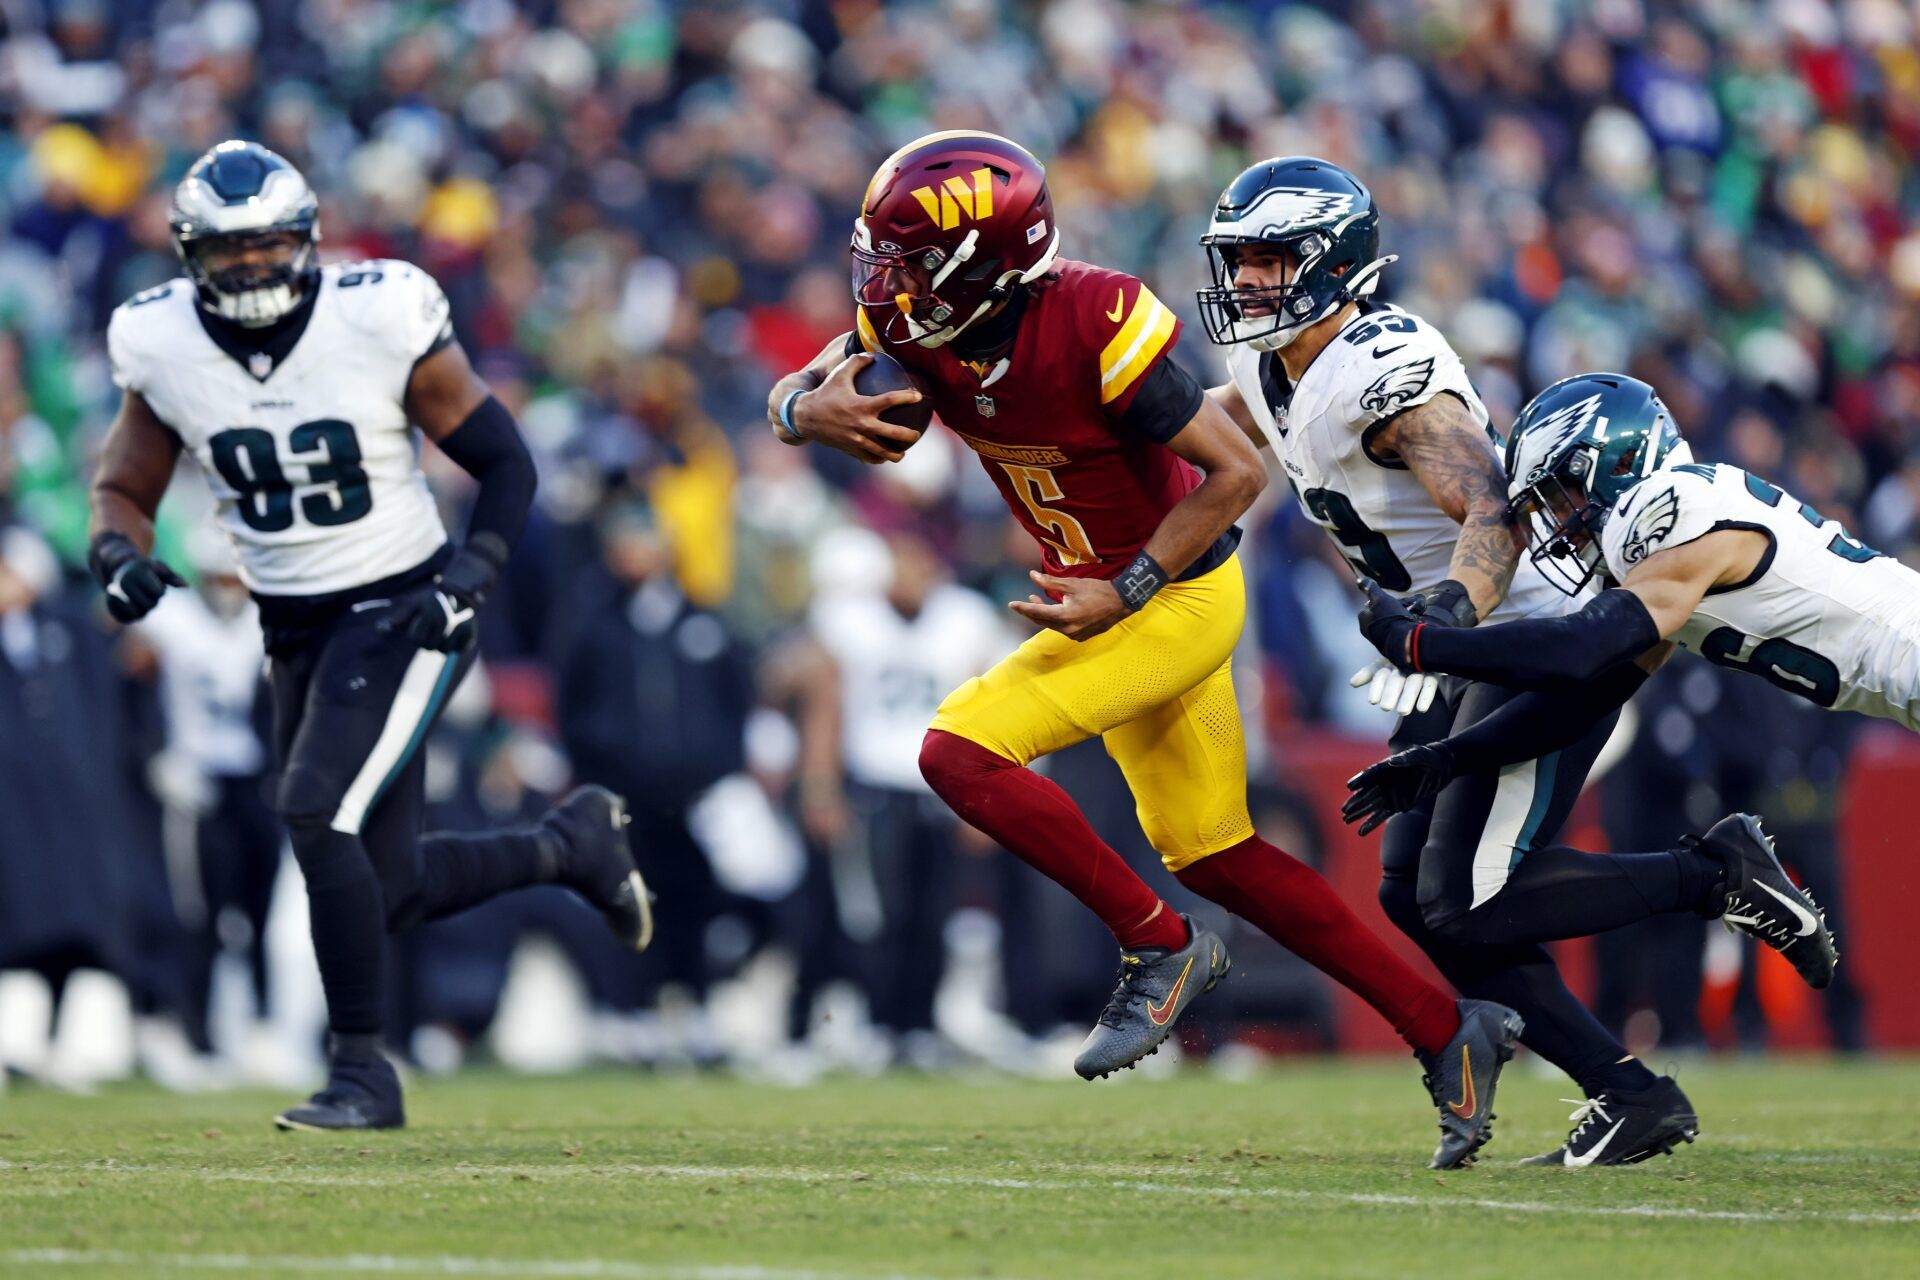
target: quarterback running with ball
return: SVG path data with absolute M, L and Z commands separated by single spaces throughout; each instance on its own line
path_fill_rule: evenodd
M 576 790 L 532 828 L 463 835 L 421 833 L 425 761 L 418 747 L 472 660 L 476 617 L 520 533 L 535 490 L 534 467 L 513 421 L 453 340 L 446 298 L 430 276 L 403 261 L 319 265 L 317 200 L 300 173 L 259 145 L 232 140 L 202 155 L 176 189 L 170 224 L 185 275 L 134 297 L 113 312 L 107 336 L 114 380 L 124 393 L 93 483 L 91 565 L 117 621 L 134 622 L 183 580 L 151 554 L 154 516 L 182 451 L 204 472 L 266 634 L 279 776 L 277 803 L 307 885 L 314 942 L 328 1006 L 330 1077 L 324 1090 L 276 1118 L 283 1129 L 388 1129 L 405 1123 L 400 1081 L 380 1050 L 385 934 L 468 908 L 513 887 L 552 881 L 580 892 L 630 948 L 645 948 L 652 930 L 648 895 L 626 846 L 623 801 L 598 787 Z M 417 427 L 479 484 L 465 540 L 450 542 L 419 466 Z
M 1265 469 L 1244 434 L 1171 357 L 1180 326 L 1173 314 L 1135 277 L 1057 256 L 1060 239 L 1041 163 L 998 135 L 954 131 L 924 136 L 887 158 L 869 184 L 853 237 L 856 327 L 771 390 L 768 417 L 781 441 L 823 444 L 870 463 L 897 460 L 917 434 L 877 416 L 918 394 L 859 395 L 853 375 L 879 351 L 904 365 L 942 420 L 969 445 L 1043 555 L 1033 595 L 1011 607 L 1042 629 L 1009 657 L 945 698 L 920 749 L 924 778 L 959 816 L 1071 891 L 1112 930 L 1123 954 L 1118 986 L 1075 1063 L 1088 1079 L 1131 1065 L 1158 1047 L 1183 1011 L 1229 969 L 1222 940 L 1173 911 L 1094 831 L 1065 791 L 1027 766 L 1040 757 L 1098 735 L 1124 772 L 1151 844 L 1182 884 L 1250 921 L 1369 1001 L 1433 1067 L 1443 1135 L 1435 1166 L 1463 1165 L 1486 1138 L 1494 1087 L 1519 1025 L 1512 1010 L 1476 1000 L 1457 1002 L 1398 959 L 1343 905 L 1319 875 L 1256 835 L 1247 808 L 1242 729 L 1229 662 L 1246 610 L 1234 524 L 1264 487 Z

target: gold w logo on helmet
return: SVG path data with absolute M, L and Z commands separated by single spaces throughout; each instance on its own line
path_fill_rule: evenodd
M 964 219 L 981 220 L 992 215 L 992 171 L 984 166 L 972 171 L 970 186 L 968 178 L 960 176 L 947 177 L 938 187 L 932 185 L 916 189 L 911 193 L 925 210 L 929 218 L 943 231 L 955 229 Z

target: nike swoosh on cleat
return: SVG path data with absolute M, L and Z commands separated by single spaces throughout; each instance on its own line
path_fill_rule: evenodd
M 1164 1026 L 1171 1018 L 1173 1009 L 1193 964 L 1193 958 L 1190 957 L 1177 980 L 1161 1004 L 1157 1006 L 1149 1002 L 1148 1013 L 1151 1020 L 1157 1025 Z
M 1119 322 L 1124 311 L 1124 289 L 1117 291 L 1115 307 L 1106 313 L 1107 318 L 1113 322 Z
M 1565 1164 L 1571 1167 L 1585 1167 L 1593 1164 L 1599 1157 L 1623 1124 L 1624 1120 L 1615 1124 L 1585 1155 L 1575 1156 L 1569 1146 L 1564 1159 Z
M 1797 936 L 1804 937 L 1813 934 L 1818 927 L 1818 922 L 1814 915 L 1792 897 L 1762 882 L 1756 882 L 1757 887 L 1767 892 L 1789 908 L 1801 925 Z
M 1461 1102 L 1448 1102 L 1448 1106 L 1460 1119 L 1471 1119 L 1477 1110 L 1477 1097 L 1471 1067 L 1470 1046 L 1462 1045 L 1463 1075 L 1465 1083 L 1465 1099 Z

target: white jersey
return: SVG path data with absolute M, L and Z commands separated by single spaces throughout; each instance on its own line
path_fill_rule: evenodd
M 940 703 L 954 689 L 984 671 L 1014 648 L 1015 640 L 992 604 L 974 592 L 948 584 L 933 591 L 916 617 L 904 618 L 881 594 L 838 594 L 814 605 L 809 628 L 841 669 L 844 757 L 848 778 L 861 784 L 897 790 L 928 791 L 917 765 L 922 741 Z
M 276 596 L 312 596 L 359 586 L 420 566 L 448 539 L 418 462 L 419 444 L 402 403 L 415 362 L 451 339 L 447 300 L 430 275 L 405 262 L 380 260 L 325 267 L 306 328 L 278 366 L 266 355 L 242 359 L 217 344 L 202 321 L 193 286 L 184 277 L 136 296 L 115 310 L 107 330 L 108 349 L 116 385 L 143 397 L 199 464 L 218 503 L 218 518 L 234 549 L 242 580 L 253 591 Z
M 136 627 L 157 652 L 169 750 L 193 761 L 201 773 L 210 777 L 243 777 L 261 773 L 266 767 L 265 748 L 253 723 L 254 704 L 260 688 L 265 657 L 257 610 L 251 603 L 229 618 L 215 613 L 196 591 L 169 591 Z
M 1749 579 L 1739 586 L 1713 588 L 1673 639 L 1717 664 L 1751 672 L 1827 708 L 1865 712 L 1920 730 L 1920 574 L 1854 540 L 1841 525 L 1733 465 L 1688 464 L 1655 473 L 1622 495 L 1600 532 L 1607 574 L 1618 583 L 1649 555 L 1728 527 L 1764 533 L 1771 545 Z
M 1304 511 L 1329 534 L 1350 564 L 1396 594 L 1427 590 L 1446 580 L 1460 526 L 1438 507 L 1404 463 L 1375 454 L 1371 447 L 1376 426 L 1445 392 L 1457 396 L 1484 428 L 1490 420 L 1459 358 L 1442 334 L 1419 318 L 1390 305 L 1357 313 L 1310 364 L 1297 385 L 1289 386 L 1278 356 L 1241 343 L 1228 349 L 1233 382 L 1269 440 Z M 1493 621 L 1564 612 L 1572 603 L 1522 558 L 1506 598 L 1488 618 Z

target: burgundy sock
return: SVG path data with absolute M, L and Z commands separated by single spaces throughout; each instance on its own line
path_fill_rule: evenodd
M 1177 872 L 1177 878 L 1188 888 L 1245 919 L 1370 1003 L 1412 1047 L 1432 1053 L 1442 1049 L 1461 1025 L 1455 1000 L 1408 966 L 1353 914 L 1318 873 L 1256 835 L 1230 848 L 1204 858 Z
M 924 739 L 919 765 L 929 784 L 957 815 L 1068 890 L 1102 920 L 1125 950 L 1153 947 L 1176 949 L 1188 943 L 1186 923 L 1113 850 L 1098 838 L 1073 800 L 1057 784 L 962 737 L 931 729 Z

